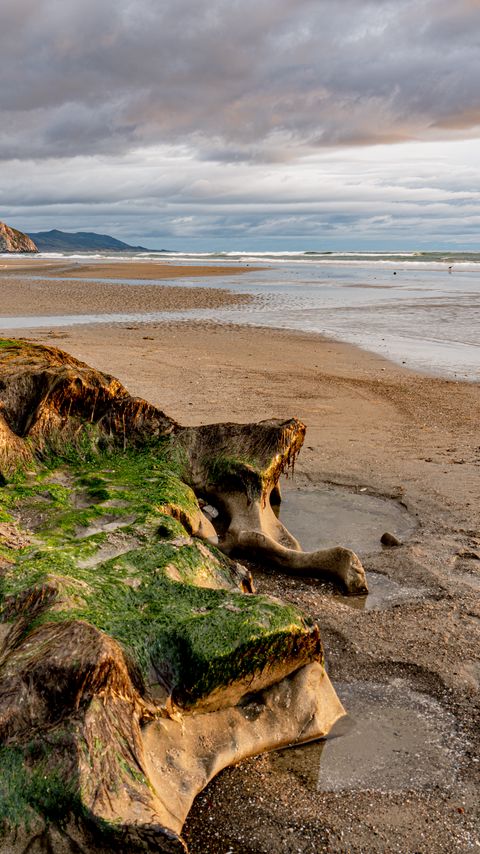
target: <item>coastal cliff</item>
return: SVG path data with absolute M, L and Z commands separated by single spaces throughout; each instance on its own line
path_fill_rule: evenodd
M 38 251 L 37 246 L 29 236 L 15 229 L 10 227 L 3 222 L 0 222 L 0 253 L 34 253 Z

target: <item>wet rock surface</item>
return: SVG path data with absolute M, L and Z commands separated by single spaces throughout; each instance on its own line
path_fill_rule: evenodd
M 462 854 L 480 848 L 480 819 L 478 801 L 480 774 L 479 749 L 480 643 L 479 574 L 475 559 L 465 556 L 478 547 L 475 529 L 458 531 L 457 536 L 471 545 L 458 550 L 450 522 L 439 535 L 438 520 L 443 514 L 438 506 L 424 506 L 422 515 L 417 512 L 409 514 L 402 506 L 406 527 L 389 525 L 403 538 L 402 548 L 387 549 L 371 539 L 368 552 L 361 549 L 362 530 L 354 544 L 363 558 L 370 592 L 367 597 L 342 597 L 332 585 L 312 585 L 308 579 L 278 578 L 270 567 L 250 565 L 258 589 L 305 606 L 322 623 L 327 667 L 352 718 L 339 721 L 328 740 L 255 759 L 222 773 L 197 800 L 187 822 L 186 835 L 193 852 L 268 852 L 366 852 L 433 852 Z M 344 514 L 336 513 L 341 526 L 330 530 L 334 542 L 345 525 Z M 311 474 L 303 486 L 301 473 L 298 493 L 309 495 Z M 361 497 L 360 487 L 339 490 Z M 295 531 L 295 519 L 290 515 L 289 524 Z
M 254 593 L 249 573 L 216 548 L 218 540 L 214 527 L 202 511 L 192 488 L 212 493 L 231 509 L 229 533 L 235 543 L 235 520 L 268 519 L 268 495 L 299 452 L 306 427 L 297 420 L 184 428 L 144 400 L 132 398 L 120 383 L 55 349 L 0 339 L 0 472 L 3 478 L 0 493 L 0 843 L 14 854 L 23 854 L 38 843 L 53 854 L 62 852 L 127 850 L 185 851 L 181 830 L 194 797 L 221 768 L 260 751 L 315 739 L 326 734 L 344 711 L 326 673 L 318 624 L 295 605 Z M 275 552 L 277 536 L 291 537 L 272 514 L 271 547 Z M 65 832 L 61 843 L 57 833 L 76 822 L 76 833 Z

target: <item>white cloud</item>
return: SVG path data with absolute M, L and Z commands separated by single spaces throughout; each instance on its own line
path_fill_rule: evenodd
M 155 0 L 62 0 L 6 0 L 2 7 L 0 117 L 0 217 L 32 231 L 45 227 L 94 228 L 138 241 L 146 234 L 156 246 L 183 233 L 212 242 L 224 236 L 253 239 L 317 233 L 353 239 L 445 239 L 474 241 L 480 179 L 477 162 L 480 109 L 479 3 L 474 0 L 327 0 Z
M 239 237 L 257 243 L 262 238 L 316 236 L 321 240 L 342 235 L 350 240 L 399 239 L 410 246 L 437 239 L 474 243 L 477 237 L 480 190 L 476 141 L 362 147 L 345 151 L 318 151 L 290 164 L 215 163 L 198 161 L 188 149 L 158 148 L 113 158 L 95 157 L 34 162 L 12 162 L 0 190 L 0 205 L 8 222 L 34 231 L 61 225 L 80 230 L 110 230 L 119 238 L 143 240 L 157 249 L 172 237 L 200 237 L 211 246 L 223 238 Z

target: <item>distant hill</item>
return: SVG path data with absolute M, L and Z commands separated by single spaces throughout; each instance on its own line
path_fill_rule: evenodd
M 147 252 L 154 251 L 141 246 L 133 246 L 104 234 L 99 234 L 92 232 L 83 232 L 69 233 L 55 229 L 49 231 L 32 234 L 32 238 L 41 252 L 56 251 L 77 252 L 106 251 L 143 251 Z
M 37 247 L 31 238 L 22 232 L 10 227 L 4 223 L 0 221 L 0 252 L 17 253 L 17 252 L 26 253 L 32 253 L 37 252 Z

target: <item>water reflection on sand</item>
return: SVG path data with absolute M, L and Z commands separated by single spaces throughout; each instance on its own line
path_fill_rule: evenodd
M 173 320 L 206 320 L 316 332 L 364 347 L 410 367 L 461 379 L 480 379 L 480 342 L 477 337 L 480 326 L 480 271 L 461 267 L 451 275 L 445 265 L 411 268 L 399 263 L 397 268 L 372 263 L 328 264 L 294 262 L 274 265 L 239 276 L 219 276 L 214 278 L 161 280 L 158 286 L 225 288 L 233 292 L 249 293 L 257 297 L 251 304 L 236 307 L 146 314 L 97 314 L 0 318 L 0 330 L 40 328 L 87 323 L 168 321 Z M 119 284 L 140 285 L 143 280 L 114 280 Z M 96 280 L 84 279 L 82 283 Z

